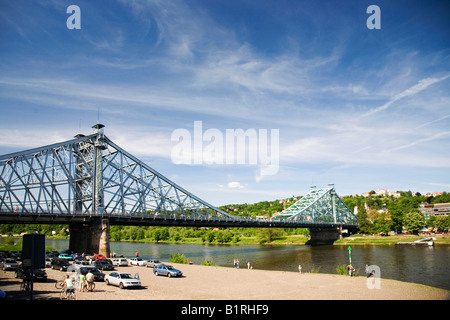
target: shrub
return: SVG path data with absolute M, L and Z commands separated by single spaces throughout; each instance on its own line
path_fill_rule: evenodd
M 171 255 L 171 259 L 170 262 L 174 263 L 187 264 L 187 258 L 183 255 L 185 254 L 176 253 Z
M 201 265 L 208 266 L 215 266 L 215 264 L 212 260 L 204 259 L 206 260 L 202 260 Z
M 348 274 L 347 269 L 347 265 L 343 264 L 344 265 L 338 265 L 336 268 L 336 272 L 340 275 L 346 275 Z

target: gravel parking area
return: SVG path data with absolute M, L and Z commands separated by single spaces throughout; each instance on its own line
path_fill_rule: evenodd
M 450 299 L 449 291 L 417 284 L 381 279 L 380 288 L 368 289 L 366 277 L 352 277 L 324 274 L 300 274 L 291 272 L 255 270 L 190 265 L 170 264 L 184 272 L 182 278 L 171 278 L 153 275 L 151 268 L 133 266 L 115 267 L 120 271 L 126 271 L 132 274 L 138 273 L 143 286 L 138 289 L 123 289 L 113 286 L 108 286 L 103 282 L 96 282 L 95 292 L 77 292 L 77 300 L 236 300 L 306 300 L 332 300 L 336 299 L 347 300 L 407 300 L 411 299 L 420 300 L 446 300 Z M 46 300 L 59 299 L 59 292 L 55 287 L 55 282 L 64 277 L 65 273 L 47 268 L 48 281 L 44 283 L 38 282 L 34 284 L 34 300 Z M 21 280 L 14 278 L 14 271 L 0 271 L 0 289 L 6 292 L 7 298 L 13 300 L 26 299 L 27 295 L 19 290 Z M 105 275 L 113 271 L 104 271 Z

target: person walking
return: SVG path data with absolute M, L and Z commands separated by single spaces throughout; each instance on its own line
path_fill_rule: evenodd
M 80 289 L 79 287 L 80 291 L 83 291 L 85 288 L 85 275 L 82 273 L 80 273 L 80 285 L 79 283 Z
M 349 264 L 347 267 L 348 273 L 349 271 L 349 274 L 350 278 L 352 276 L 352 272 L 355 271 L 354 266 L 353 268 L 352 264 Z
M 370 269 L 368 264 L 366 264 L 365 269 L 365 271 L 367 278 L 371 276 Z

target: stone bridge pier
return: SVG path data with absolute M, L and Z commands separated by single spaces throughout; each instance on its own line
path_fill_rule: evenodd
M 69 249 L 79 253 L 91 254 L 98 253 L 103 255 L 108 258 L 110 257 L 109 222 L 109 218 L 97 217 L 89 221 L 83 222 L 70 223 L 69 226 L 70 234 Z
M 310 240 L 305 244 L 314 245 L 324 245 L 333 244 L 337 240 L 343 238 L 343 230 L 341 226 L 333 228 L 317 227 L 309 228 L 310 232 Z M 352 234 L 357 231 L 357 228 L 350 228 L 345 231 L 347 235 Z

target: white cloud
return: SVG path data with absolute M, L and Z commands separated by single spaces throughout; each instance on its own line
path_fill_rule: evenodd
M 241 185 L 241 183 L 236 181 L 232 181 L 227 184 L 227 187 L 231 189 L 243 189 L 244 187 L 245 186 Z

